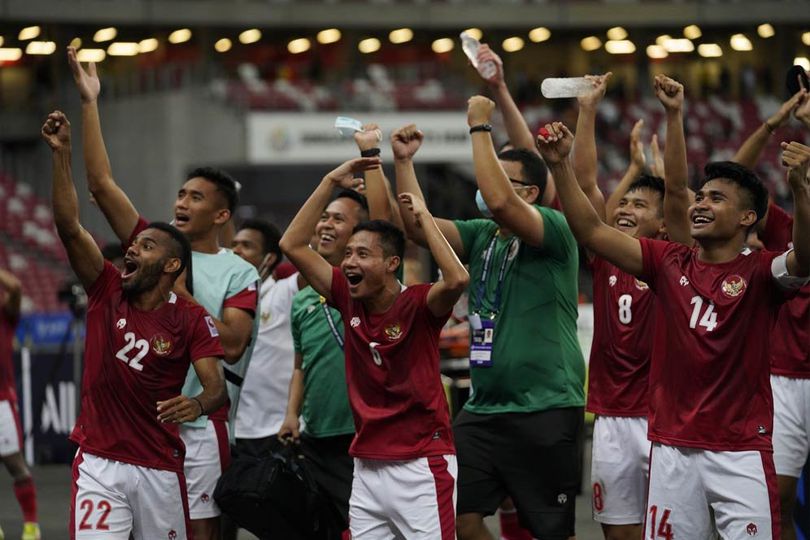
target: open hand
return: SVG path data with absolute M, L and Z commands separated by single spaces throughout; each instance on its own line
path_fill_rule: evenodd
M 772 130 L 782 126 L 789 120 L 791 113 L 795 113 L 797 109 L 808 101 L 808 94 L 806 89 L 802 88 L 795 94 L 781 105 L 777 112 L 772 115 L 766 122 L 771 129 Z
M 67 118 L 63 112 L 57 110 L 49 114 L 41 129 L 41 135 L 48 145 L 55 151 L 63 149 L 69 149 L 71 144 L 70 136 L 70 124 Z
M 644 151 L 644 145 L 641 139 L 641 132 L 644 123 L 643 119 L 639 119 L 634 125 L 631 131 L 630 140 L 630 151 L 631 163 L 639 169 L 643 169 L 646 163 L 646 157 Z
M 788 181 L 794 189 L 799 188 L 807 189 L 810 188 L 810 180 L 807 179 L 808 168 L 810 168 L 810 147 L 794 141 L 789 143 L 785 142 L 781 143 L 782 149 L 782 162 L 788 169 Z
M 567 127 L 562 122 L 553 122 L 555 123 L 545 125 L 545 133 L 538 134 L 536 142 L 538 150 L 546 163 L 550 165 L 560 163 L 568 158 L 573 144 L 573 135 Z
M 363 158 L 353 158 L 345 162 L 327 174 L 327 176 L 335 186 L 345 189 L 354 189 L 363 183 L 363 179 L 354 177 L 360 173 L 381 166 L 381 161 L 379 157 Z
M 87 71 L 83 68 L 78 60 L 76 49 L 70 45 L 67 49 L 67 54 L 69 63 L 76 85 L 79 90 L 82 102 L 86 103 L 91 102 L 96 100 L 100 92 L 100 81 L 98 77 L 95 62 L 88 63 Z
M 180 395 L 165 401 L 157 401 L 158 421 L 165 423 L 182 423 L 196 420 L 202 413 L 201 405 L 195 400 L 183 395 Z

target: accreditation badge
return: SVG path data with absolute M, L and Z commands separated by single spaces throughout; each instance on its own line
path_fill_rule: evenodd
M 470 317 L 472 340 L 470 351 L 470 367 L 492 367 L 493 363 L 492 358 L 492 346 L 494 338 L 494 334 L 495 320 L 491 318 L 484 318 L 477 315 Z

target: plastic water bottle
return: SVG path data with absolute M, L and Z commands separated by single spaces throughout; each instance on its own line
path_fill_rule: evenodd
M 489 79 L 497 73 L 497 67 L 493 61 L 487 61 L 479 65 L 477 58 L 480 42 L 475 38 L 466 32 L 462 32 L 460 35 L 462 47 L 464 52 L 472 64 L 484 79 Z
M 582 96 L 592 91 L 594 87 L 593 83 L 584 77 L 573 77 L 569 78 L 547 78 L 542 81 L 541 88 L 542 95 L 546 98 L 574 98 Z

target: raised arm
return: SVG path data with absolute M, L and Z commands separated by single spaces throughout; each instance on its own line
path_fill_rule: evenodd
M 223 406 L 228 398 L 223 369 L 217 358 L 213 357 L 207 357 L 196 360 L 192 365 L 204 391 L 199 394 L 191 397 L 182 395 L 157 403 L 158 420 L 162 422 L 179 423 L 195 421 L 199 416 L 213 412 Z
M 577 184 L 569 158 L 574 135 L 561 122 L 545 126 L 549 136 L 538 135 L 538 149 L 557 180 L 558 192 L 565 215 L 573 233 L 579 244 L 632 275 L 640 275 L 643 270 L 642 250 L 638 240 L 607 225 L 601 220 L 585 195 Z
M 433 315 L 438 316 L 446 315 L 454 306 L 469 284 L 469 274 L 446 239 L 442 234 L 438 226 L 427 209 L 423 200 L 410 193 L 403 193 L 399 195 L 400 202 L 404 208 L 419 224 L 425 235 L 431 253 L 441 272 L 441 278 L 431 286 L 427 298 L 427 305 Z
M 80 93 L 82 104 L 82 131 L 84 155 L 89 190 L 119 240 L 123 243 L 128 240 L 138 221 L 138 212 L 126 194 L 115 182 L 102 134 L 97 100 L 101 88 L 95 64 L 90 62 L 86 72 L 78 61 L 74 47 L 68 47 L 68 59 L 75 83 Z
M 810 179 L 808 179 L 808 170 L 810 166 L 810 147 L 797 142 L 783 143 L 781 145 L 783 149 L 782 159 L 784 164 L 788 167 L 788 181 L 793 192 L 794 204 L 793 240 L 794 248 L 787 258 L 787 269 L 791 276 L 800 277 L 810 276 Z
M 473 157 L 476 179 L 482 196 L 495 221 L 500 225 L 515 233 L 526 244 L 537 247 L 543 244 L 544 226 L 541 214 L 520 196 L 512 186 L 509 177 L 503 168 L 496 154 L 490 132 L 486 131 L 474 131 L 472 135 Z M 489 123 L 495 103 L 482 96 L 474 96 L 468 100 L 468 123 L 471 128 Z M 520 188 L 525 190 L 537 189 L 536 186 L 527 185 Z
M 598 185 L 598 167 L 595 125 L 598 106 L 605 94 L 607 84 L 613 73 L 609 72 L 600 76 L 586 76 L 593 86 L 591 92 L 578 98 L 579 111 L 573 150 L 574 157 L 573 167 L 576 178 L 582 190 L 586 195 L 602 220 L 606 222 L 606 208 L 605 199 Z
M 656 95 L 664 107 L 666 115 L 666 127 L 667 131 L 664 155 L 664 175 L 665 183 L 664 216 L 668 235 L 671 240 L 687 245 L 693 244 L 688 216 L 688 210 L 690 203 L 685 137 L 683 127 L 683 113 L 684 91 L 683 85 L 672 79 L 663 75 L 657 75 L 654 81 L 654 88 Z
M 627 170 L 619 183 L 609 197 L 605 205 L 606 223 L 613 225 L 613 217 L 615 210 L 618 206 L 619 202 L 626 193 L 630 185 L 637 180 L 643 172 L 646 162 L 646 158 L 644 152 L 644 146 L 641 140 L 641 130 L 643 126 L 643 120 L 639 119 L 635 124 L 631 131 L 630 140 L 630 161 Z
M 381 164 L 375 168 L 367 170 L 364 175 L 365 181 L 365 194 L 369 207 L 369 218 L 389 221 L 399 228 L 404 229 L 398 206 L 389 182 L 385 175 Z M 354 138 L 361 153 L 376 151 L 379 156 L 379 149 L 382 138 L 382 133 L 377 124 L 372 124 L 363 125 L 364 131 L 355 133 Z
M 334 187 L 350 188 L 353 184 L 355 174 L 377 167 L 382 163 L 378 157 L 372 158 L 357 158 L 345 162 L 325 176 L 295 216 L 280 240 L 280 247 L 290 261 L 300 272 L 314 289 L 328 300 L 331 300 L 332 266 L 319 254 L 309 246 L 313 233 L 324 208 L 328 205 Z
M 9 319 L 14 320 L 19 319 L 21 311 L 21 306 L 22 288 L 20 280 L 16 276 L 4 269 L 0 269 L 0 287 L 6 291 L 5 300 L 0 308 Z
M 413 157 L 423 142 L 423 133 L 413 124 L 409 124 L 394 131 L 391 136 L 391 145 L 395 160 L 396 185 L 398 194 L 410 193 L 424 201 L 425 200 L 417 179 L 413 163 Z M 400 212 L 407 238 L 424 248 L 428 247 L 427 238 L 411 212 L 403 212 L 400 207 Z M 441 231 L 453 249 L 459 257 L 464 257 L 463 244 L 460 235 L 454 223 L 449 220 L 434 218 Z
M 53 176 L 52 185 L 52 202 L 55 225 L 60 238 L 67 251 L 71 266 L 85 289 L 89 288 L 97 279 L 103 270 L 103 257 L 99 248 L 91 236 L 80 224 L 78 198 L 72 178 L 71 161 L 70 125 L 64 113 L 56 111 L 49 115 L 41 130 L 42 136 L 52 151 Z
M 801 89 L 789 99 L 780 106 L 779 110 L 770 117 L 757 128 L 745 141 L 731 160 L 752 169 L 755 168 L 771 136 L 775 130 L 783 126 L 790 118 L 791 113 L 797 110 L 807 98 L 807 90 Z

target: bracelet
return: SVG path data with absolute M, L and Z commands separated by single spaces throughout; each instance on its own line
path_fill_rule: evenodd
M 771 126 L 766 120 L 763 124 L 768 132 L 771 134 L 772 134 L 775 132 L 775 128 L 771 127 Z
M 197 402 L 199 406 L 200 410 L 200 416 L 201 416 L 205 415 L 205 411 L 203 406 L 199 399 L 196 397 L 192 397 L 191 399 Z
M 371 148 L 366 150 L 362 150 L 360 153 L 361 157 L 366 158 L 379 156 L 381 152 L 380 148 L 378 147 L 376 148 Z
M 471 134 L 477 132 L 491 132 L 492 130 L 492 125 L 488 123 L 483 123 L 485 124 L 481 124 L 473 126 L 469 129 L 469 133 Z

